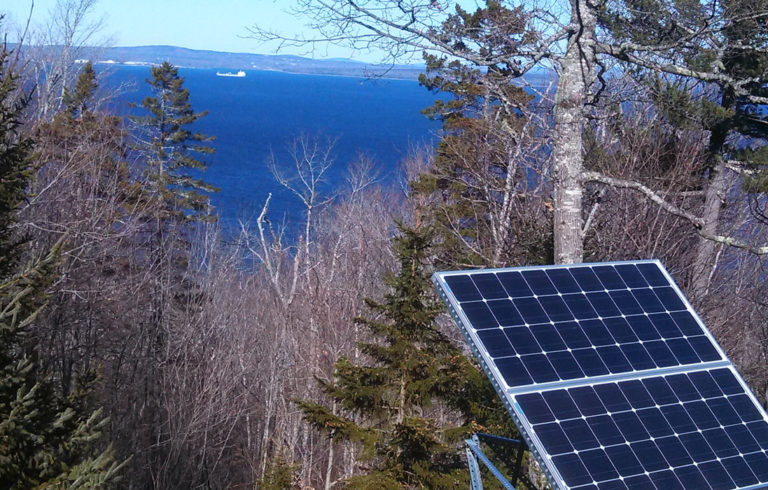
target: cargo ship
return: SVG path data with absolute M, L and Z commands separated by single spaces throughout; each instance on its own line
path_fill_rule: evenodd
M 216 72 L 216 75 L 222 77 L 236 77 L 241 78 L 246 76 L 246 75 L 245 71 L 241 70 L 235 73 L 229 72 Z

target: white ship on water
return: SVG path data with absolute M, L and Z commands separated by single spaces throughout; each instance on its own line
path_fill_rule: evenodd
M 235 73 L 229 72 L 216 72 L 216 75 L 222 77 L 234 77 L 241 78 L 246 76 L 246 75 L 245 71 L 241 70 L 239 70 L 239 71 Z

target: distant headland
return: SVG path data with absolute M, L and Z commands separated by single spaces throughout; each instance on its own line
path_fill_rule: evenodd
M 153 45 L 154 46 L 114 47 L 92 52 L 91 61 L 97 63 L 116 64 L 138 66 L 149 66 L 168 61 L 179 67 L 190 68 L 210 68 L 230 70 L 262 70 L 301 74 L 328 75 L 362 77 L 375 77 L 416 80 L 419 74 L 424 72 L 425 65 L 384 64 L 372 64 L 346 59 L 314 59 L 291 55 L 271 55 L 244 53 L 236 53 L 189 49 L 175 46 Z

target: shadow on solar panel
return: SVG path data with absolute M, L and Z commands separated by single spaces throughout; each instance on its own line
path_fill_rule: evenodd
M 440 272 L 432 278 L 478 361 L 486 372 L 553 488 L 594 489 L 739 489 L 768 487 L 768 416 L 659 261 L 632 261 L 576 265 Z M 479 447 L 482 438 L 468 440 L 468 460 L 474 488 L 481 488 L 479 461 L 507 488 L 513 488 L 508 476 Z

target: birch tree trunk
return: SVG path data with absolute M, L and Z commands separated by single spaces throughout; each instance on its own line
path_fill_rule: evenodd
M 586 0 L 571 0 L 571 30 L 566 53 L 561 59 L 557 93 L 555 103 L 555 123 L 553 143 L 554 228 L 554 263 L 579 263 L 583 261 L 583 251 L 582 184 L 580 178 L 583 166 L 583 132 L 588 91 L 592 83 L 595 58 L 595 33 L 596 19 L 593 9 Z
M 703 223 L 701 229 L 707 237 L 718 235 L 718 227 L 728 185 L 724 158 L 723 154 L 730 129 L 727 121 L 721 121 L 712 128 L 709 143 L 709 174 L 707 178 L 705 200 L 701 216 Z M 712 240 L 700 238 L 696 248 L 690 292 L 694 300 L 700 300 L 707 294 L 716 263 L 717 250 L 721 245 Z M 732 88 L 725 88 L 719 105 L 724 109 L 733 110 L 735 103 L 735 95 Z
M 725 166 L 721 158 L 719 162 L 710 171 L 710 180 L 706 195 L 701 217 L 703 222 L 702 231 L 708 235 L 717 235 L 719 222 L 725 194 L 727 190 L 727 179 Z M 697 246 L 690 291 L 693 298 L 699 300 L 708 293 L 712 275 L 716 266 L 717 249 L 723 245 L 710 239 L 700 238 Z

